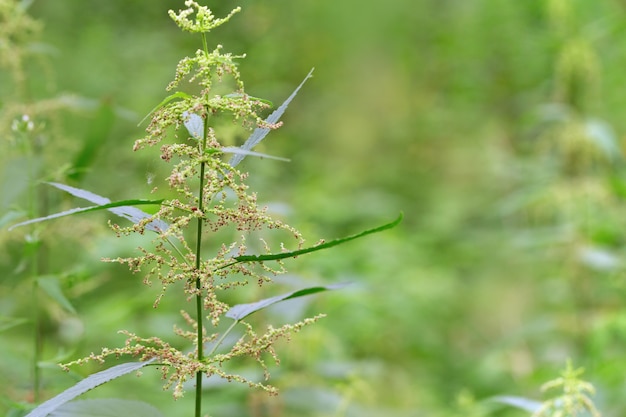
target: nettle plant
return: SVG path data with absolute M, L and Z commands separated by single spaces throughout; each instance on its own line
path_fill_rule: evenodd
M 278 109 L 265 119 L 259 114 L 270 106 L 268 102 L 246 94 L 235 60 L 243 57 L 224 53 L 219 45 L 211 51 L 208 46 L 207 33 L 228 21 L 240 8 L 221 19 L 215 18 L 209 9 L 191 0 L 186 0 L 187 9 L 168 13 L 180 29 L 200 35 L 202 46 L 192 57 L 183 58 L 177 66 L 175 78 L 166 88 L 172 93 L 151 112 L 146 136 L 135 142 L 134 150 L 160 145 L 160 159 L 173 166 L 166 182 L 178 197 L 159 200 L 128 200 L 115 202 L 91 192 L 57 183 L 50 185 L 96 204 L 21 223 L 17 226 L 88 211 L 108 210 L 133 222 L 131 226 L 110 225 L 118 236 L 149 233 L 155 236 L 151 248 L 138 248 L 139 256 L 104 260 L 125 264 L 134 272 L 145 274 L 144 282 L 149 286 L 158 281 L 162 289 L 154 303 L 155 309 L 164 296 L 172 296 L 169 288 L 182 289 L 181 296 L 192 305 L 190 311 L 180 312 L 188 328 L 174 327 L 175 335 L 187 340 L 187 350 L 179 350 L 171 343 L 158 337 L 142 336 L 126 331 L 127 340 L 123 347 L 103 348 L 101 352 L 63 365 L 64 369 L 90 361 L 104 362 L 107 357 L 132 356 L 140 361 L 118 365 L 90 376 L 32 411 L 29 416 L 70 413 L 88 415 L 93 408 L 119 407 L 119 402 L 90 404 L 86 401 L 69 402 L 90 389 L 148 365 L 160 367 L 166 390 L 171 388 L 175 398 L 183 397 L 186 381 L 195 381 L 195 417 L 201 417 L 203 378 L 217 376 L 275 394 L 277 389 L 268 384 L 269 373 L 265 360 L 279 361 L 273 345 L 279 340 L 286 339 L 324 315 L 319 315 L 275 328 L 256 329 L 244 319 L 259 310 L 281 301 L 337 288 L 342 285 L 319 286 L 300 289 L 248 304 L 229 305 L 224 299 L 229 293 L 250 285 L 264 286 L 273 282 L 271 278 L 286 271 L 282 260 L 324 249 L 373 233 L 392 228 L 401 221 L 401 216 L 392 222 L 347 237 L 305 246 L 305 240 L 298 230 L 282 221 L 272 217 L 245 183 L 248 174 L 236 169 L 245 156 L 273 157 L 250 150 L 272 130 L 280 127 L 279 119 L 304 82 L 294 92 Z M 222 119 L 226 114 L 253 132 L 242 147 L 224 146 L 215 119 L 219 115 Z M 265 380 L 257 381 L 228 371 L 227 363 L 242 356 L 255 360 L 264 371 Z M 229 347 L 225 346 L 227 337 L 236 327 L 243 334 Z M 197 95 L 178 91 L 184 81 L 196 86 Z M 155 410 L 147 406 L 142 409 L 132 408 L 133 415 L 155 415 Z M 134 206 L 146 204 L 159 205 L 155 214 L 149 214 Z M 268 237 L 276 233 L 289 239 L 282 243 L 272 243 L 277 239 Z M 216 245 L 215 236 L 227 236 L 232 231 L 231 238 Z M 219 324 L 226 319 L 231 321 L 228 327 Z M 234 85 L 230 93 L 224 94 L 223 90 Z
M 544 392 L 551 392 L 552 396 L 542 402 L 523 397 L 511 396 L 498 396 L 491 398 L 494 402 L 508 405 L 530 413 L 530 417 L 574 417 L 578 416 L 593 417 L 601 417 L 601 413 L 597 408 L 592 398 L 596 391 L 592 384 L 582 379 L 584 368 L 574 368 L 569 359 L 560 376 L 544 384 L 540 389 Z

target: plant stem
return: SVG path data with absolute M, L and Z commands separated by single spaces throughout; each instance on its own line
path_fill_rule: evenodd
M 197 235 L 195 263 L 195 268 L 198 275 L 196 279 L 196 288 L 198 292 L 196 296 L 197 345 L 197 360 L 201 362 L 204 358 L 203 349 L 204 340 L 203 329 L 203 308 L 202 285 L 200 276 L 201 260 L 202 233 L 203 223 L 203 217 L 197 218 Z M 202 371 L 196 372 L 196 390 L 195 417 L 201 417 L 202 393 Z M 198 208 L 201 213 L 203 210 L 203 190 L 204 184 L 205 162 L 201 162 L 200 167 L 200 178 L 198 198 Z M 205 132 L 202 147 L 206 146 L 206 127 L 207 123 L 205 121 Z
M 39 403 L 41 379 L 41 374 L 39 364 L 41 355 L 42 345 L 41 328 L 39 306 L 39 286 L 36 277 L 36 270 L 33 275 L 33 286 L 32 290 L 33 310 L 34 349 L 33 356 L 33 401 L 35 404 Z
M 201 262 L 202 233 L 204 218 L 202 216 L 197 218 L 197 235 L 195 263 L 195 268 L 198 275 L 196 279 L 196 290 L 197 288 L 196 301 L 197 343 L 197 359 L 200 363 L 204 358 L 204 337 L 202 284 L 200 276 Z M 202 399 L 202 379 L 203 373 L 199 370 L 196 375 L 195 412 L 195 417 L 201 417 Z M 203 160 L 200 165 L 200 172 L 198 198 L 198 211 L 203 214 L 203 205 L 205 173 L 206 164 Z M 201 156 L 206 148 L 208 133 L 208 108 L 205 107 L 206 120 L 204 121 L 203 136 L 200 152 Z M 205 52 L 208 54 L 207 42 L 204 32 L 202 35 L 202 41 Z
M 32 291 L 33 336 L 33 361 L 32 365 L 33 377 L 33 399 L 34 403 L 39 403 L 41 395 L 41 369 L 39 365 L 42 357 L 43 345 L 43 340 L 42 317 L 40 303 L 40 287 L 37 278 L 46 270 L 46 259 L 43 246 L 36 229 L 32 229 L 32 242 L 30 243 L 35 245 L 33 257 L 31 261 Z M 29 161 L 31 165 L 29 171 L 29 182 L 36 185 L 38 173 L 37 163 L 40 159 L 42 151 L 40 144 L 35 136 L 27 138 L 32 142 L 29 154 Z M 29 205 L 29 211 L 37 216 L 42 217 L 46 215 L 47 207 L 46 195 L 44 191 L 37 192 L 36 186 L 32 186 Z

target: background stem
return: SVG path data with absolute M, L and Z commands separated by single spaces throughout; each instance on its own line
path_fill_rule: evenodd
M 34 403 L 39 403 L 41 396 L 41 369 L 39 365 L 42 359 L 43 346 L 44 342 L 41 308 L 40 303 L 40 291 L 38 277 L 45 273 L 47 269 L 47 259 L 45 247 L 36 230 L 32 229 L 33 239 L 32 244 L 36 245 L 31 262 L 32 292 L 33 336 L 33 361 L 32 365 L 33 379 L 33 399 Z M 35 214 L 38 218 L 47 215 L 48 209 L 47 192 L 40 187 L 31 189 L 30 204 L 30 212 Z M 42 146 L 38 137 L 29 137 L 32 144 L 30 151 L 30 157 L 31 169 L 29 169 L 30 183 L 36 184 L 39 174 L 37 162 L 42 158 Z

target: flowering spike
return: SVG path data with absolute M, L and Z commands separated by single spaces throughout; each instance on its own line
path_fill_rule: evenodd
M 257 362 L 267 375 L 267 370 L 263 357 L 267 354 L 279 363 L 273 347 L 276 340 L 285 339 L 319 317 L 274 329 L 270 327 L 258 336 L 250 326 L 239 342 L 224 352 L 215 353 L 225 335 L 209 331 L 209 325 L 216 329 L 231 307 L 222 297 L 224 292 L 251 284 L 264 285 L 272 281 L 271 277 L 286 272 L 281 262 L 271 267 L 262 263 L 233 263 L 234 259 L 247 253 L 250 242 L 270 253 L 280 250 L 299 250 L 305 241 L 296 229 L 268 215 L 266 208 L 258 205 L 256 194 L 250 192 L 245 182 L 248 175 L 233 167 L 224 160 L 224 153 L 235 152 L 232 147 L 223 147 L 221 132 L 212 126 L 212 116 L 218 113 L 228 116 L 250 130 L 257 127 L 274 128 L 279 126 L 266 123 L 256 112 L 269 106 L 266 101 L 248 96 L 233 60 L 238 57 L 223 52 L 219 44 L 210 52 L 203 37 L 203 48 L 178 63 L 174 80 L 167 86 L 167 90 L 177 89 L 183 80 L 199 85 L 197 95 L 174 93 L 161 103 L 152 114 L 145 137 L 136 141 L 134 150 L 160 144 L 161 160 L 172 165 L 170 175 L 165 179 L 175 197 L 162 203 L 159 211 L 126 228 L 112 226 L 119 236 L 143 232 L 158 221 L 169 226 L 157 231 L 152 250 L 140 247 L 138 256 L 105 260 L 126 264 L 133 273 L 143 272 L 146 285 L 157 281 L 161 289 L 154 303 L 155 309 L 164 297 L 170 297 L 172 288 L 182 289 L 184 300 L 195 302 L 195 315 L 182 311 L 183 322 L 174 326 L 174 334 L 191 346 L 191 350 L 178 350 L 169 342 L 156 337 L 142 337 L 130 332 L 123 332 L 127 337 L 124 347 L 112 349 L 106 348 L 99 354 L 92 354 L 86 359 L 100 361 L 109 356 L 131 355 L 144 360 L 156 358 L 160 363 L 166 388 L 172 388 L 175 399 L 182 397 L 184 383 L 195 377 L 216 375 L 231 381 L 237 381 L 275 393 L 275 388 L 224 371 L 222 365 L 232 359 L 246 356 Z M 184 31 L 205 33 L 227 21 L 239 8 L 235 9 L 225 19 L 215 19 L 210 10 L 188 0 L 188 9 L 169 14 Z M 206 234 L 220 231 L 226 239 L 211 249 L 202 244 Z M 213 86 L 220 83 L 220 91 L 231 89 L 227 94 L 214 94 Z M 213 344 L 213 352 L 204 355 L 204 347 Z M 71 364 L 81 364 L 84 359 Z
M 233 15 L 241 11 L 240 6 L 231 11 L 229 15 L 221 19 L 215 19 L 215 18 L 210 9 L 205 6 L 200 6 L 196 1 L 188 0 L 184 2 L 188 9 L 180 10 L 178 14 L 171 10 L 167 11 L 169 15 L 182 30 L 188 31 L 194 33 L 206 33 L 215 28 L 230 20 Z M 194 13 L 194 8 L 196 11 L 196 15 L 194 20 L 189 19 L 189 16 Z

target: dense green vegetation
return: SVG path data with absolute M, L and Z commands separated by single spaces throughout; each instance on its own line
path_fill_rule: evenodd
M 626 198 L 622 137 L 626 127 L 622 72 L 626 64 L 626 8 L 619 0 L 593 1 L 398 0 L 392 3 L 241 0 L 242 12 L 211 35 L 210 42 L 248 56 L 239 65 L 248 93 L 280 104 L 314 66 L 316 71 L 285 114 L 285 125 L 270 136 L 258 150 L 290 158 L 290 163 L 268 160 L 245 160 L 261 202 L 271 205 L 313 242 L 347 235 L 405 212 L 403 227 L 287 263 L 298 286 L 353 281 L 353 287 L 271 310 L 259 321 L 288 322 L 323 311 L 329 316 L 282 346 L 282 365 L 272 373 L 281 395 L 276 398 L 230 385 L 214 384 L 208 412 L 216 416 L 415 416 L 523 416 L 529 413 L 486 400 L 498 394 L 541 399 L 540 386 L 558 376 L 569 358 L 596 388 L 595 405 L 607 416 L 624 416 L 626 319 L 623 257 L 626 249 Z M 154 154 L 132 152 L 134 140 L 144 135 L 137 123 L 158 103 L 180 57 L 197 48 L 197 40 L 179 32 L 165 11 L 182 7 L 178 1 L 33 2 L 28 11 L 43 27 L 6 36 L 15 17 L 2 14 L 10 0 L 0 0 L 0 210 L 0 330 L 0 361 L 2 412 L 20 401 L 33 401 L 33 305 L 41 306 L 41 402 L 99 368 L 93 364 L 67 375 L 53 364 L 124 342 L 118 328 L 167 336 L 181 306 L 167 301 L 155 314 L 151 305 L 159 289 L 147 289 L 123 267 L 99 262 L 101 257 L 128 256 L 139 241 L 120 240 L 106 227 L 106 214 L 92 213 L 7 232 L 7 226 L 24 219 L 77 206 L 77 200 L 37 184 L 41 181 L 62 181 L 114 199 L 149 198 L 154 183 L 168 175 L 167 168 L 154 163 Z M 177 400 L 162 394 L 157 372 L 147 371 L 142 378 L 127 377 L 87 394 L 92 398 L 114 396 L 148 401 L 170 416 L 193 398 Z M 73 313 L 42 292 L 33 300 L 32 275 L 52 275 L 72 304 Z M 234 4 L 208 4 L 218 16 L 226 16 Z M 233 127 L 232 143 L 240 145 L 246 136 Z M 28 113 L 33 125 L 19 118 Z

